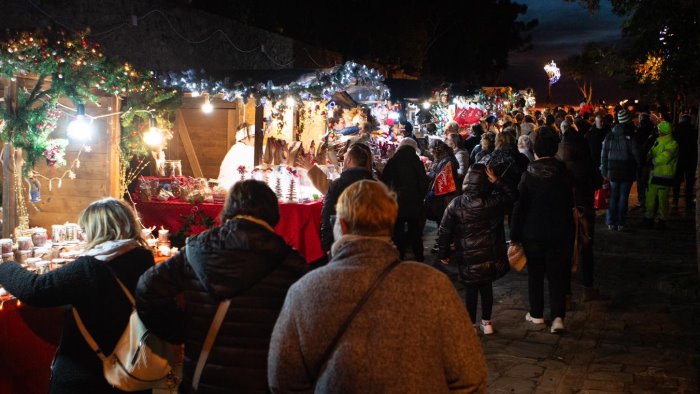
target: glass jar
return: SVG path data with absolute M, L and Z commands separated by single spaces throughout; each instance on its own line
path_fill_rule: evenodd
M 2 238 L 4 239 L 0 239 L 0 247 L 3 255 L 4 254 L 12 253 L 13 247 L 13 240 L 9 238 Z
M 34 245 L 35 246 L 40 247 L 45 245 L 48 239 L 47 232 L 47 230 L 43 228 L 35 228 L 33 233 L 32 234 L 31 238 Z
M 28 251 L 27 250 L 31 252 L 33 247 L 32 238 L 29 236 L 22 236 L 17 238 L 18 251 L 19 250 L 24 251 Z

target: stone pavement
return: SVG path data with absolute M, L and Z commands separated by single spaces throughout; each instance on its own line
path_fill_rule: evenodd
M 628 222 L 629 230 L 622 232 L 609 231 L 598 217 L 595 248 L 596 268 L 596 285 L 604 296 L 594 301 L 582 303 L 582 287 L 576 274 L 573 279 L 574 306 L 565 319 L 567 331 L 562 335 L 549 334 L 549 318 L 546 327 L 533 325 L 523 319 L 527 311 L 527 270 L 518 273 L 513 270 L 494 284 L 494 308 L 492 320 L 496 331 L 494 335 L 480 336 L 489 366 L 489 393 L 700 393 L 698 374 L 700 370 L 700 293 L 695 253 L 694 220 L 677 214 L 669 218 L 667 231 L 635 229 L 641 218 L 641 211 L 631 210 Z M 425 245 L 429 248 L 434 244 L 436 228 L 430 221 L 426 227 Z M 427 264 L 435 263 L 435 257 L 426 250 Z M 455 280 L 456 268 L 450 266 L 446 270 Z M 455 281 L 458 291 L 464 296 L 462 285 Z M 550 310 L 545 307 L 545 319 Z

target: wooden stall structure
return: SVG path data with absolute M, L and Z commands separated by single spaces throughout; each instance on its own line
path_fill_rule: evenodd
M 36 177 L 40 184 L 40 202 L 30 202 L 26 180 L 24 184 L 24 194 L 29 217 L 29 226 L 49 228 L 53 224 L 77 221 L 80 212 L 91 202 L 109 196 L 116 197 L 119 192 L 119 155 L 120 123 L 119 114 L 94 119 L 91 139 L 83 143 L 69 140 L 65 157 L 67 164 L 63 167 L 49 167 L 45 161 L 38 162 L 34 169 L 41 175 Z M 11 236 L 18 223 L 15 210 L 15 189 L 12 177 L 13 171 L 21 171 L 21 168 L 13 168 L 10 158 L 14 151 L 11 145 L 5 145 L 3 157 L 3 204 L 4 210 L 3 237 Z M 14 81 L 0 78 L 0 83 L 3 101 L 1 104 L 10 108 L 15 105 L 18 89 L 32 88 L 36 83 L 37 79 L 31 76 L 17 76 Z M 95 91 L 92 93 L 99 97 L 98 104 L 86 104 L 86 113 L 93 117 L 119 112 L 120 99 Z M 52 138 L 67 138 L 66 133 L 67 126 L 75 112 L 73 105 L 69 100 L 60 100 L 60 107 L 65 114 L 58 120 L 58 125 L 52 134 Z M 74 178 L 66 171 L 70 170 L 75 174 Z

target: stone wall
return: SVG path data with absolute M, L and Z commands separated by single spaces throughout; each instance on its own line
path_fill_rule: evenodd
M 32 30 L 38 27 L 59 26 L 78 31 L 91 28 L 92 38 L 103 44 L 108 55 L 131 63 L 140 68 L 161 71 L 192 69 L 204 69 L 208 71 L 328 67 L 343 61 L 342 56 L 337 53 L 313 47 L 286 37 L 240 23 L 224 17 L 181 6 L 176 1 L 148 0 L 30 0 L 3 0 L 0 6 L 0 27 L 4 30 L 26 29 Z M 220 33 L 219 29 L 229 37 L 231 42 Z M 207 41 L 196 43 L 211 36 Z M 136 16 L 135 24 L 131 15 Z M 36 4 L 41 10 L 31 4 Z

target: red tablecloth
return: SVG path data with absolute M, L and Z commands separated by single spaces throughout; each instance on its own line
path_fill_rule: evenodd
M 301 253 L 309 263 L 317 260 L 324 256 L 320 241 L 320 227 L 322 202 L 317 201 L 308 203 L 279 203 L 280 221 L 275 229 L 287 242 Z M 162 226 L 169 230 L 171 234 L 177 233 L 183 227 L 185 220 L 181 215 L 190 215 L 195 208 L 208 216 L 216 219 L 215 223 L 219 224 L 218 217 L 224 204 L 208 203 L 203 203 L 196 206 L 185 202 L 178 201 L 152 202 L 136 202 L 136 208 L 140 215 L 144 226 L 149 227 L 154 226 L 158 227 Z M 192 228 L 196 234 L 205 229 L 193 227 Z
M 43 394 L 48 392 L 50 373 L 50 368 L 62 330 L 65 308 L 35 308 L 24 305 L 18 308 L 15 299 L 4 303 L 0 312 L 0 393 L 7 394 Z

